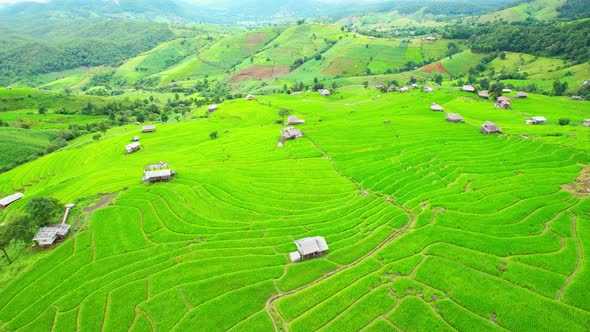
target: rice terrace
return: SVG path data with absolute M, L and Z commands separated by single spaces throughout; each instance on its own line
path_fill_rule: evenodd
M 189 1 L 78 1 L 0 4 L 0 18 L 23 29 L 19 34 L 1 22 L 7 38 L 25 38 L 0 55 L 0 159 L 0 331 L 588 331 L 590 327 L 590 98 L 590 47 L 573 30 L 589 33 L 590 8 L 582 0 L 474 3 L 424 1 L 416 6 L 383 0 L 369 4 L 304 0 L 300 4 L 252 2 L 253 9 L 232 0 L 222 0 L 218 7 Z M 538 32 L 560 47 L 538 50 L 531 44 L 506 46 L 500 39 Z M 48 61 L 33 58 L 34 50 L 45 50 Z M 17 17 L 42 23 L 16 23 Z

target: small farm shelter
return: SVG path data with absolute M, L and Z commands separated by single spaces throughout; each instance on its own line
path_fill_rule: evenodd
M 156 126 L 154 125 L 146 125 L 148 126 L 143 126 L 142 129 L 142 133 L 144 133 L 155 132 L 156 130 Z
M 137 142 L 141 139 L 140 138 L 139 136 L 134 136 L 132 139 L 132 141 Z
M 574 100 L 583 100 L 583 97 L 581 96 L 572 96 L 571 99 Z
M 135 125 L 140 125 L 140 122 L 139 121 L 135 121 L 134 124 Z
M 144 175 L 142 179 L 142 183 L 168 182 L 174 175 L 174 172 L 170 169 L 162 169 L 160 170 L 156 170 L 144 171 Z
M 68 224 L 59 224 L 55 225 L 52 225 L 45 227 L 40 228 L 36 234 L 33 239 L 39 246 L 45 248 L 50 247 L 55 244 L 55 242 L 62 240 L 66 237 L 70 230 L 71 226 Z
M 297 247 L 297 252 L 301 258 L 309 258 L 321 256 L 325 251 L 329 250 L 326 240 L 322 236 L 309 237 L 293 241 Z
M 504 89 L 503 88 L 502 93 L 510 93 L 513 91 L 510 89 Z
M 515 96 L 515 98 L 524 99 L 528 98 L 528 94 L 525 92 L 519 91 Z
M 486 91 L 479 91 L 478 94 L 479 97 L 485 99 L 489 99 L 490 96 L 488 92 Z
M 0 208 L 4 208 L 8 207 L 11 204 L 19 200 L 24 197 L 24 194 L 18 192 L 0 199 Z
M 501 132 L 499 127 L 495 124 L 489 121 L 486 121 L 481 127 L 481 129 L 482 133 L 486 134 L 499 133 Z
M 160 169 L 164 169 L 169 167 L 169 163 L 160 161 L 159 163 L 151 164 L 147 165 L 144 169 L 146 171 Z
M 303 135 L 301 131 L 292 127 L 287 127 L 282 130 L 280 134 L 281 134 L 281 139 L 283 140 L 294 139 L 298 138 L 303 137 Z
M 405 86 L 401 88 L 400 87 L 399 92 L 404 93 L 409 91 L 409 88 L 406 86 Z
M 437 40 L 436 37 L 432 36 L 429 36 L 425 38 L 426 40 L 431 41 L 435 41 Z
M 511 103 L 510 99 L 504 96 L 499 96 L 501 97 L 498 97 L 495 105 L 497 106 L 495 107 L 506 109 L 510 108 Z
M 255 99 L 254 95 L 253 95 L 250 94 L 246 96 L 245 99 L 246 100 L 250 101 Z
M 457 122 L 455 123 L 461 122 L 463 121 L 463 117 L 461 115 L 453 113 L 449 113 L 445 115 L 447 116 L 446 117 L 447 121 L 452 122 Z
M 287 124 L 289 125 L 293 125 L 304 124 L 305 122 L 306 121 L 302 119 L 298 119 L 297 116 L 289 116 L 287 119 Z
M 295 92 L 292 92 L 291 95 L 299 95 L 303 94 L 303 91 L 299 91 Z
M 12 86 L 7 86 L 6 89 L 8 90 L 12 90 L 13 89 Z
M 415 83 L 414 83 L 410 86 L 414 89 L 418 89 L 418 85 Z
M 430 107 L 431 110 L 434 111 L 442 111 L 444 110 L 442 106 L 433 102 Z
M 590 119 L 584 119 L 582 123 L 583 126 L 590 127 Z
M 376 86 L 375 84 L 375 89 L 380 90 L 384 87 L 382 84 L 377 84 Z
M 386 91 L 388 93 L 393 92 L 396 88 L 396 86 L 394 85 L 392 85 L 388 87 Z
M 301 256 L 299 252 L 297 251 L 296 251 L 289 253 L 289 254 L 291 262 L 297 262 L 301 261 Z
M 133 142 L 133 143 L 126 145 L 125 149 L 127 154 L 130 154 L 139 150 L 141 146 L 139 142 Z
M 425 85 L 424 88 L 424 92 L 432 93 L 435 90 L 429 85 Z
M 318 92 L 323 96 L 330 96 L 330 91 L 325 89 L 319 89 Z
M 476 91 L 474 87 L 470 85 L 464 85 L 462 88 L 463 91 L 466 92 L 474 92 Z
M 217 110 L 218 110 L 218 105 L 214 104 L 212 106 L 211 104 L 208 108 L 208 112 L 213 112 Z
M 531 118 L 532 124 L 542 124 L 546 123 L 547 119 L 545 117 L 541 116 L 536 116 Z

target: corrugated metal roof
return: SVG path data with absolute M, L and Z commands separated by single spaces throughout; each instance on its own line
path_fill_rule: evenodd
M 20 199 L 25 195 L 21 193 L 16 193 L 11 195 L 10 195 L 0 199 L 0 206 L 7 206 Z
M 324 238 L 320 236 L 314 237 L 309 237 L 294 241 L 297 247 L 300 254 L 304 256 L 318 252 L 322 252 L 329 249 L 327 244 Z

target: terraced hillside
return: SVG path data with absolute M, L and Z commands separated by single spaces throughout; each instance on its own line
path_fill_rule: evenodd
M 327 99 L 315 94 L 265 96 L 249 102 L 241 100 L 223 103 L 211 118 L 160 126 L 154 134 L 141 134 L 142 151 L 126 156 L 122 148 L 140 130 L 134 126 L 113 129 L 99 143 L 83 136 L 68 148 L 0 175 L 0 193 L 24 190 L 27 197 L 2 212 L 5 219 L 17 213 L 32 196 L 53 196 L 65 202 L 95 198 L 100 192 L 117 195 L 111 203 L 92 211 L 87 225 L 78 225 L 75 234 L 0 290 L 0 326 L 7 330 L 176 330 L 290 331 L 331 330 L 335 331 L 444 330 L 546 330 L 585 331 L 590 324 L 590 262 L 590 199 L 561 188 L 573 182 L 590 160 L 587 127 L 555 126 L 555 118 L 567 115 L 576 123 L 588 115 L 589 104 L 535 95 L 514 102 L 513 111 L 501 111 L 466 94 L 444 89 L 428 95 L 414 90 L 408 94 L 387 94 L 377 99 L 374 89 L 345 89 Z M 324 257 L 299 263 L 289 263 L 287 253 L 296 249 L 293 240 L 307 236 L 325 236 L 331 249 Z M 305 136 L 278 148 L 277 110 L 284 107 L 307 122 L 301 126 Z M 144 164 L 167 160 L 178 174 L 170 183 L 143 185 L 139 182 Z M 433 101 L 465 117 L 465 123 L 446 123 L 443 113 L 428 110 Z M 544 112 L 550 123 L 536 127 L 521 125 L 530 112 Z M 478 127 L 485 120 L 495 121 L 507 134 L 483 136 Z M 208 137 L 214 130 L 220 134 L 217 140 Z

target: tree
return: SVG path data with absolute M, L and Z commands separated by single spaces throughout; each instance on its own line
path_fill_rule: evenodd
M 97 133 L 93 135 L 93 140 L 98 141 L 99 141 L 102 136 L 100 133 Z
M 51 197 L 36 197 L 30 200 L 26 206 L 26 210 L 31 223 L 32 227 L 44 226 L 52 224 L 58 223 L 60 217 L 63 212 L 64 205 L 56 199 Z
M 163 122 L 167 122 L 169 118 L 167 114 L 166 113 L 162 113 L 161 116 L 161 121 Z
M 442 84 L 443 80 L 443 76 L 440 74 L 435 74 L 434 78 L 434 82 L 438 84 L 438 85 Z
M 8 224 L 4 225 L 0 225 L 0 249 L 3 253 L 9 265 L 13 262 L 12 261 L 7 251 L 8 248 L 12 242 L 12 237 L 10 233 L 9 225 Z
M 561 118 L 558 120 L 559 124 L 559 125 L 564 126 L 569 124 L 570 123 L 570 119 L 568 118 Z
M 39 107 L 38 113 L 42 115 L 45 115 L 47 111 L 47 107 L 43 105 Z
M 281 118 L 282 116 L 283 122 L 285 122 L 285 117 L 289 115 L 290 115 L 290 111 L 287 109 L 282 109 L 280 110 L 279 110 L 278 114 Z
M 209 134 L 210 139 L 214 140 L 218 138 L 218 132 L 216 131 L 214 131 Z
M 557 96 L 563 96 L 568 87 L 568 83 L 566 82 L 561 83 L 561 82 L 556 80 L 553 84 L 554 95 Z
M 108 127 L 106 123 L 105 122 L 101 122 L 98 124 L 98 128 L 102 133 L 106 133 L 108 129 Z

